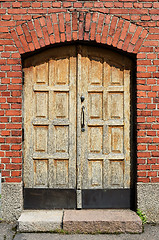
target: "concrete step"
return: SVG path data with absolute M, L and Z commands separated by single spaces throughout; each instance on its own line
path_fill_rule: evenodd
M 110 210 L 106 209 L 102 210 L 96 209 L 90 210 L 32 210 L 27 210 L 23 211 L 18 221 L 19 225 L 19 232 L 46 232 L 63 230 L 70 233 L 142 233 L 142 224 L 141 220 L 136 213 L 130 210 Z
M 130 210 L 106 210 L 108 209 L 101 210 L 97 210 L 93 209 L 95 210 L 65 210 L 64 212 L 63 223 L 63 227 L 64 231 L 66 231 L 74 233 L 78 232 L 81 233 L 141 233 L 142 231 L 142 222 L 141 220 L 136 213 Z
M 24 210 L 18 220 L 18 230 L 21 232 L 47 232 L 61 230 L 62 226 L 63 212 L 63 210 Z

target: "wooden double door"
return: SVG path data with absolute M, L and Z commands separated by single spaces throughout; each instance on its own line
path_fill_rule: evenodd
M 24 204 L 24 208 L 130 208 L 130 202 L 130 92 L 131 61 L 125 57 L 106 49 L 81 45 L 76 46 L 66 46 L 50 49 L 44 52 L 28 58 L 24 62 L 24 85 L 23 89 L 24 103 Z

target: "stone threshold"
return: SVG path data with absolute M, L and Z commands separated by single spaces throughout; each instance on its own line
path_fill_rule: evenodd
M 18 228 L 19 232 L 56 232 L 79 233 L 88 233 L 92 234 L 99 233 L 142 233 L 142 222 L 136 213 L 130 210 L 126 209 L 92 209 L 86 210 L 80 210 L 24 210 L 18 220 Z

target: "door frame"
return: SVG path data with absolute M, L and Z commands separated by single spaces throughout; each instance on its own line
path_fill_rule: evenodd
M 44 189 L 40 188 L 39 194 L 36 189 L 32 191 L 23 187 L 24 209 L 46 209 L 50 209 L 49 201 L 57 199 L 58 202 L 60 198 L 64 200 L 64 198 L 67 204 L 62 208 L 77 208 L 76 204 L 74 204 L 74 202 L 78 193 L 77 194 L 77 189 L 69 189 L 70 192 L 68 194 L 68 189 L 63 189 L 63 193 L 61 194 L 59 189 L 54 189 L 54 193 L 51 193 L 51 191 Z M 131 96 L 131 101 L 130 105 L 131 111 L 130 121 L 131 131 L 130 129 L 131 135 L 130 141 L 131 149 L 130 153 L 131 155 L 131 186 L 130 191 L 127 191 L 125 196 L 130 196 L 131 200 L 130 204 L 126 203 L 127 207 L 126 208 L 135 209 L 136 207 L 136 178 L 137 174 L 136 151 L 136 129 L 135 125 L 136 121 L 136 83 L 135 78 L 136 80 L 135 72 L 132 72 L 130 84 L 131 91 L 130 92 Z M 74 45 L 83 45 L 96 46 L 114 51 L 114 49 L 110 47 L 104 45 L 104 46 L 100 44 L 91 44 L 87 42 L 80 42 L 82 41 L 74 43 L 73 44 Z M 101 198 L 103 198 L 107 201 L 109 201 L 109 197 L 107 198 L 108 195 L 104 196 L 103 195 L 100 190 L 96 190 L 93 194 L 97 195 Z M 48 203 L 46 204 L 46 208 L 40 205 L 42 204 L 37 205 L 36 201 L 34 201 L 38 198 L 41 198 L 41 202 L 48 200 Z M 87 190 L 87 194 L 84 190 L 81 196 L 87 200 L 88 196 L 90 195 L 92 190 Z M 114 192 L 114 197 L 116 198 L 120 196 L 121 194 L 120 189 L 116 192 Z M 68 43 L 66 44 L 57 44 L 59 45 L 52 47 L 55 48 L 58 46 L 63 46 L 70 45 L 73 43 Z M 132 59 L 132 61 L 134 65 L 134 70 L 135 68 L 135 64 L 134 60 L 130 55 L 126 53 L 125 55 Z M 108 189 L 107 193 L 109 193 L 111 197 L 112 193 L 109 189 Z M 89 208 L 86 203 L 84 207 L 85 208 Z M 122 54 L 125 54 L 121 51 L 116 51 Z M 97 208 L 94 204 L 92 208 Z M 46 50 L 42 50 L 39 52 L 43 52 Z M 24 117 L 23 119 L 23 126 L 24 126 Z M 121 208 L 124 208 L 122 205 L 121 203 Z M 23 77 L 23 81 L 24 83 L 24 79 Z M 23 99 L 24 101 L 24 97 L 23 95 Z M 24 127 L 23 127 L 23 131 L 24 131 Z M 102 206 L 101 204 L 101 208 L 103 208 Z M 70 207 L 67 206 L 70 205 Z

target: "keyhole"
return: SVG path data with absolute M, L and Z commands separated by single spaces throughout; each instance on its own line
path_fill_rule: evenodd
M 83 102 L 85 100 L 84 96 L 81 96 L 81 102 Z

